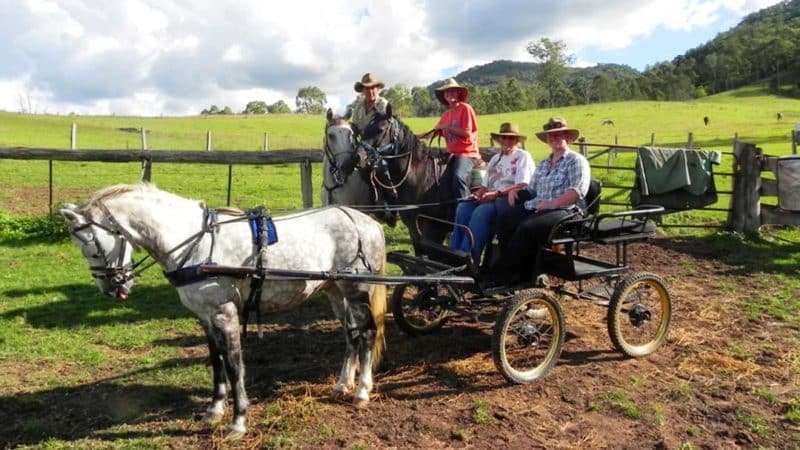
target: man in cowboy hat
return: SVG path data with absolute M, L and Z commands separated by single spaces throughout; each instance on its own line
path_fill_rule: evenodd
M 478 149 L 478 130 L 476 114 L 468 102 L 469 94 L 467 87 L 458 84 L 455 79 L 450 78 L 441 86 L 435 89 L 435 94 L 441 103 L 448 107 L 433 130 L 417 136 L 424 139 L 435 135 L 439 135 L 445 138 L 447 149 L 454 157 L 451 161 L 453 165 L 453 190 L 455 198 L 460 199 L 468 198 L 470 194 L 467 178 L 471 171 L 481 159 Z
M 549 157 L 540 162 L 527 188 L 514 190 L 509 193 L 509 203 L 518 205 L 498 219 L 498 232 L 503 250 L 497 273 L 501 275 L 511 275 L 511 279 L 505 281 L 513 283 L 518 276 L 526 276 L 524 272 L 532 267 L 538 252 L 545 243 L 553 226 L 577 210 L 584 210 L 586 206 L 584 199 L 589 189 L 591 174 L 589 162 L 584 156 L 571 150 L 568 145 L 579 137 L 579 130 L 568 127 L 566 120 L 559 118 L 551 118 L 543 125 L 543 131 L 536 133 L 538 139 L 548 144 L 551 150 Z
M 526 136 L 520 134 L 517 125 L 513 123 L 502 123 L 498 133 L 491 133 L 491 138 L 500 145 L 500 151 L 491 158 L 487 166 L 486 173 L 483 183 L 473 194 L 474 200 L 460 203 L 457 208 L 455 223 L 463 226 L 455 226 L 451 236 L 451 248 L 467 252 L 471 251 L 474 263 L 479 264 L 483 250 L 491 234 L 495 218 L 511 208 L 508 198 L 508 193 L 526 187 L 536 167 L 530 153 L 518 146 L 525 141 Z M 468 239 L 464 226 L 469 228 L 473 237 L 472 242 Z
M 371 73 L 365 73 L 361 79 L 354 84 L 354 90 L 360 94 L 357 98 L 352 112 L 351 121 L 357 128 L 359 132 L 363 132 L 373 117 L 375 113 L 385 114 L 388 101 L 379 95 L 380 90 L 385 87 L 385 83 L 377 78 Z

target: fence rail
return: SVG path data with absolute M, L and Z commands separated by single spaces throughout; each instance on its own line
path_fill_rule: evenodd
M 156 151 L 142 150 L 114 150 L 96 149 L 74 150 L 52 149 L 35 149 L 20 147 L 13 148 L 1 147 L 0 152 L 0 159 L 33 160 L 47 160 L 49 164 L 49 213 L 53 213 L 53 161 L 72 161 L 120 163 L 142 162 L 142 181 L 150 181 L 152 164 L 156 162 L 163 163 L 184 163 L 221 164 L 228 165 L 227 204 L 230 205 L 233 164 L 271 165 L 278 164 L 299 164 L 302 200 L 305 208 L 313 207 L 312 164 L 322 162 L 323 156 L 321 150 L 293 149 L 269 152 L 239 151 L 200 151 L 160 150 Z

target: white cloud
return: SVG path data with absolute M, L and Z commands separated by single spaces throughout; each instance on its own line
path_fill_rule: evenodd
M 557 2 L 530 0 L 348 0 L 342 2 L 255 0 L 64 0 L 0 0 L 0 62 L 0 109 L 19 110 L 19 91 L 50 112 L 80 112 L 130 114 L 192 114 L 214 103 L 240 111 L 249 100 L 273 102 L 282 99 L 292 106 L 298 88 L 313 85 L 325 91 L 332 106 L 340 108 L 354 98 L 353 83 L 365 72 L 374 72 L 390 85 L 423 86 L 461 70 L 498 59 L 530 61 L 525 45 L 544 36 L 564 40 L 572 53 L 583 48 L 620 49 L 661 29 L 689 32 L 716 22 L 724 11 L 738 17 L 778 2 L 774 0 L 619 0 L 610 3 L 591 0 L 564 0 Z

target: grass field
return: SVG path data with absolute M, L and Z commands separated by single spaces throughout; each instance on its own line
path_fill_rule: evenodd
M 220 442 L 221 429 L 211 431 L 191 418 L 209 398 L 210 380 L 198 325 L 156 268 L 139 279 L 132 299 L 124 303 L 106 299 L 98 293 L 74 244 L 60 235 L 52 237 L 25 232 L 47 230 L 47 220 L 28 222 L 18 216 L 46 214 L 48 204 L 30 205 L 48 197 L 27 193 L 47 191 L 47 161 L 0 161 L 0 302 L 0 447 L 17 446 L 32 448 L 225 448 L 232 445 Z M 734 134 L 763 148 L 770 155 L 790 154 L 790 131 L 800 119 L 800 101 L 767 96 L 759 86 L 689 102 L 627 102 L 543 110 L 479 117 L 483 146 L 488 146 L 488 134 L 506 120 L 520 123 L 536 160 L 543 158 L 547 150 L 532 134 L 549 116 L 563 116 L 591 142 L 630 145 L 649 144 L 653 132 L 656 145 L 682 147 L 691 131 L 696 146 L 730 152 Z M 150 149 L 204 149 L 206 131 L 211 131 L 214 149 L 259 151 L 266 131 L 272 150 L 321 147 L 324 118 L 292 115 L 171 118 L 29 116 L 0 112 L 0 147 L 67 148 L 71 123 L 78 123 L 78 148 L 138 148 L 139 135 L 119 129 L 146 127 Z M 750 239 L 725 233 L 695 232 L 692 247 L 707 247 L 725 254 L 729 272 L 716 271 L 712 292 L 736 299 L 734 310 L 725 310 L 715 329 L 732 320 L 783 331 L 778 342 L 769 343 L 789 379 L 800 380 L 800 320 L 799 233 L 794 229 L 775 229 L 764 237 Z M 249 390 L 263 394 L 251 415 L 252 437 L 240 448 L 291 447 L 328 447 L 367 448 L 358 438 L 347 440 L 347 425 L 320 425 L 315 418 L 344 410 L 345 406 L 318 402 L 318 385 L 328 385 L 337 367 L 331 364 L 318 378 L 281 379 L 280 366 L 274 374 L 252 361 L 253 374 L 247 381 Z M 679 378 L 680 393 L 658 400 L 670 407 L 695 400 L 705 405 L 719 396 L 719 380 L 736 386 L 731 392 L 755 393 L 773 411 L 767 417 L 743 410 L 720 410 L 733 429 L 750 427 L 755 440 L 772 449 L 782 445 L 774 436 L 793 436 L 798 445 L 800 433 L 788 434 L 800 424 L 800 395 L 795 384 L 773 386 L 738 382 L 747 374 L 720 371 L 717 378 Z M 298 166 L 234 167 L 233 205 L 243 207 L 265 204 L 277 210 L 301 207 Z M 138 181 L 139 165 L 55 162 L 56 202 L 80 201 L 97 188 L 116 183 Z M 219 205 L 224 204 L 227 167 L 163 165 L 153 167 L 153 181 L 164 189 Z M 480 394 L 431 394 L 434 403 L 411 402 L 419 410 L 464 402 L 471 417 L 492 406 Z M 724 360 L 756 365 L 757 337 L 745 335 L 730 339 Z M 719 438 L 700 426 L 687 429 L 683 440 L 713 443 Z M 569 420 L 589 414 L 598 405 L 619 403 L 617 397 L 599 396 L 596 404 L 576 406 Z M 699 355 L 712 362 L 711 350 L 698 353 L 674 338 L 675 357 L 682 360 Z M 670 267 L 688 278 L 711 262 L 676 262 Z M 474 418 L 468 429 L 453 429 L 459 439 L 479 439 L 483 424 Z M 406 121 L 416 132 L 431 128 L 435 118 L 411 118 Z M 318 332 L 319 322 L 295 324 L 301 339 Z M 633 429 L 651 431 L 659 426 L 623 417 Z M 760 288 L 737 285 L 743 270 Z M 375 406 L 387 408 L 404 400 L 398 395 Z M 711 303 L 698 308 L 701 319 L 715 310 Z M 683 336 L 701 336 L 705 329 L 682 329 Z M 400 228 L 387 232 L 395 243 L 405 232 Z M 617 175 L 599 170 L 595 175 L 615 182 Z M 682 298 L 681 303 L 701 304 L 705 298 Z M 590 367 L 613 371 L 618 362 Z M 645 439 L 629 441 L 633 447 L 653 443 Z M 658 419 L 663 422 L 679 421 L 679 414 Z M 315 186 L 319 186 L 320 168 L 314 167 Z M 615 121 L 614 127 L 600 125 L 607 117 Z M 633 165 L 621 155 L 614 164 Z M 730 156 L 719 170 L 730 171 Z M 685 415 L 704 414 L 699 406 Z M 319 342 L 341 339 L 338 333 Z M 783 122 L 776 121 L 776 112 L 783 112 Z M 274 333 L 286 325 L 273 323 Z M 487 421 L 499 421 L 498 416 L 487 415 Z M 697 220 L 698 215 L 673 220 Z

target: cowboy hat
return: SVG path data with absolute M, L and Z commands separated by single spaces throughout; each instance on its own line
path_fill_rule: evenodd
M 500 127 L 499 132 L 495 133 L 494 132 L 490 133 L 492 140 L 500 143 L 500 139 L 503 137 L 513 137 L 517 138 L 520 142 L 524 142 L 526 140 L 526 136 L 519 134 L 518 125 L 515 123 L 506 122 L 501 124 Z
M 463 102 L 467 102 L 469 97 L 469 93 L 467 87 L 462 85 L 459 85 L 454 78 L 448 78 L 442 86 L 435 89 L 435 94 L 438 99 L 442 104 L 447 105 L 448 104 L 444 97 L 445 92 L 450 89 L 455 89 L 459 91 L 459 101 Z
M 569 135 L 564 139 L 568 142 L 574 142 L 578 137 L 580 133 L 577 129 L 569 128 L 565 119 L 561 118 L 554 118 L 549 118 L 548 122 L 543 125 L 543 131 L 536 133 L 536 136 L 543 142 L 547 143 L 547 135 L 552 133 L 563 132 Z
M 365 73 L 362 78 L 361 81 L 357 81 L 354 85 L 355 91 L 360 93 L 366 88 L 376 86 L 382 90 L 385 86 L 384 82 L 376 78 L 370 73 Z

